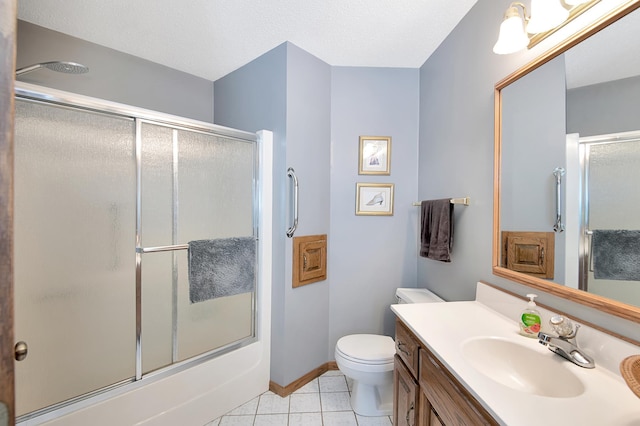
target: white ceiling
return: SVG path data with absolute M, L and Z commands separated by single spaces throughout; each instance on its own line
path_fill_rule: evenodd
M 289 41 L 333 66 L 420 67 L 476 2 L 471 0 L 250 0 L 18 0 L 18 17 L 23 20 L 205 78 L 215 80 L 242 66 L 285 41 Z

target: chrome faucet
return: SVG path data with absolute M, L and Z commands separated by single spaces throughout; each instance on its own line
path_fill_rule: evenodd
M 539 342 L 547 347 L 552 351 L 577 365 L 586 368 L 594 368 L 595 364 L 594 360 L 580 349 L 577 344 L 576 338 L 580 325 L 576 324 L 575 328 L 570 320 L 559 315 L 551 317 L 550 322 L 551 326 L 558 335 L 556 336 L 542 332 L 538 333 Z

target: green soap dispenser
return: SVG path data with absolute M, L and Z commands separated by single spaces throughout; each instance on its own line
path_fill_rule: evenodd
M 538 333 L 541 329 L 541 319 L 540 314 L 538 310 L 536 310 L 536 304 L 534 300 L 537 296 L 536 294 L 527 294 L 527 296 L 530 300 L 526 309 L 522 313 L 520 317 L 519 323 L 520 327 L 520 334 L 527 337 L 536 338 Z

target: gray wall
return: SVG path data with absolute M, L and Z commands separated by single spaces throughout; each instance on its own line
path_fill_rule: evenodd
M 420 121 L 418 194 L 420 199 L 431 199 L 470 196 L 471 206 L 454 206 L 454 239 L 451 263 L 444 263 L 422 258 L 418 260 L 418 285 L 429 288 L 446 300 L 472 300 L 475 296 L 475 285 L 478 280 L 496 281 L 491 271 L 492 258 L 490 249 L 492 242 L 494 102 L 493 92 L 494 84 L 521 63 L 517 55 L 501 56 L 493 54 L 492 48 L 497 38 L 499 25 L 508 2 L 479 0 L 458 25 L 420 69 Z
M 493 54 L 492 50 L 505 9 L 509 6 L 509 1 L 479 0 L 464 18 L 420 69 L 420 97 L 419 194 L 421 199 L 471 195 L 471 207 L 456 207 L 456 226 L 453 259 L 450 265 L 419 258 L 418 267 L 419 286 L 430 288 L 447 300 L 472 300 L 474 296 L 476 282 L 481 279 L 522 295 L 528 292 L 528 288 L 493 275 L 491 270 L 492 260 L 491 246 L 492 242 L 494 87 L 496 83 L 525 64 L 550 47 L 548 43 L 543 43 L 528 51 L 502 56 Z M 640 340 L 640 331 L 636 324 L 548 294 L 542 293 L 538 299 L 542 303 L 634 338 Z
M 331 290 L 329 359 L 333 359 L 334 344 L 343 335 L 354 333 L 372 333 L 393 335 L 393 317 L 390 308 L 397 287 L 416 287 L 417 229 L 418 208 L 411 205 L 417 199 L 417 159 L 419 74 L 417 69 L 333 67 L 331 94 L 331 130 L 332 152 L 331 183 L 331 240 L 330 261 L 332 284 Z M 391 174 L 387 176 L 358 175 L 359 135 L 391 136 Z M 394 216 L 355 216 L 356 182 L 394 183 Z
M 17 68 L 49 61 L 67 61 L 81 63 L 89 68 L 89 73 L 73 75 L 60 73 L 45 69 L 40 69 L 20 76 L 19 81 L 35 84 L 120 103 L 211 123 L 213 119 L 213 85 L 211 81 L 198 77 L 130 55 L 38 26 L 24 21 L 18 21 L 17 46 Z
M 395 288 L 399 286 L 430 288 L 447 300 L 470 300 L 474 298 L 476 281 L 484 280 L 521 294 L 529 292 L 526 287 L 494 276 L 491 271 L 492 257 L 494 107 L 494 84 L 550 47 L 543 44 L 529 51 L 501 57 L 492 53 L 502 15 L 509 3 L 480 0 L 418 72 L 419 82 L 414 81 L 415 70 L 331 67 L 331 138 L 329 264 L 330 291 L 328 306 L 320 296 L 317 312 L 329 310 L 328 360 L 333 358 L 334 343 L 340 336 L 353 332 L 392 333 L 392 317 L 388 309 Z M 285 386 L 316 365 L 304 359 L 303 353 L 288 359 L 284 352 L 301 349 L 295 343 L 303 342 L 316 349 L 325 339 L 325 321 L 315 325 L 303 320 L 303 306 L 323 291 L 302 293 L 295 300 L 289 296 L 290 246 L 286 248 L 281 284 L 275 281 L 274 304 L 274 343 L 272 369 L 274 381 Z M 417 257 L 418 208 L 410 207 L 411 202 L 423 199 L 471 196 L 471 207 L 455 206 L 456 223 L 453 262 L 447 264 Z M 391 176 L 362 177 L 357 175 L 357 137 L 363 134 L 391 135 L 393 139 Z M 355 182 L 391 182 L 396 184 L 395 216 L 391 217 L 355 217 Z M 542 294 L 541 302 L 637 338 L 637 328 L 632 324 L 553 296 Z M 291 156 L 289 142 L 298 150 L 301 146 L 289 137 L 289 125 L 314 115 L 290 115 L 295 108 L 316 109 L 313 98 L 307 96 L 308 107 L 289 98 L 296 91 L 318 84 L 315 74 L 296 73 L 287 58 L 287 82 L 295 80 L 295 85 L 287 85 L 287 156 Z M 248 106 L 247 90 L 239 89 L 237 113 Z M 412 143 L 413 117 L 418 117 L 419 133 L 417 153 Z M 216 83 L 216 122 L 218 117 L 221 86 Z M 319 335 L 315 341 L 306 340 L 295 330 L 302 330 L 309 335 Z M 301 171 L 314 165 L 298 166 L 296 160 L 295 168 Z M 417 186 L 413 176 L 417 162 Z M 419 107 L 412 108 L 418 94 Z M 244 128 L 236 122 L 232 124 L 219 123 Z M 324 90 L 321 82 L 317 97 Z M 288 368 L 299 373 L 286 374 Z M 313 69 L 311 58 L 307 72 Z
M 292 240 L 285 237 L 285 231 L 290 223 L 290 183 L 285 180 L 287 167 L 294 167 L 300 183 L 299 226 L 295 236 L 329 234 L 330 102 L 330 66 L 289 43 L 285 43 L 234 72 L 215 82 L 215 123 L 254 132 L 262 128 L 275 131 L 276 157 L 274 183 L 274 262 L 272 302 L 272 349 L 271 380 L 285 386 L 327 361 L 326 354 L 329 325 L 329 285 L 332 270 L 329 266 L 329 279 L 294 289 L 292 287 Z
M 581 137 L 640 130 L 640 120 L 638 104 L 640 97 L 640 76 L 567 90 L 567 126 L 569 133 L 579 133 Z
M 285 386 L 333 358 L 333 351 L 338 337 L 351 333 L 393 334 L 393 317 L 389 308 L 397 286 L 416 287 L 417 208 L 411 206 L 417 195 L 418 82 L 418 69 L 391 69 L 332 67 L 287 42 L 215 83 L 215 123 L 253 131 L 262 126 L 270 129 L 269 119 L 286 132 L 277 132 L 281 166 L 277 168 L 283 177 L 288 166 L 294 167 L 300 181 L 300 221 L 297 236 L 325 233 L 329 236 L 328 280 L 295 289 L 291 289 L 291 243 L 283 237 L 287 224 L 289 190 L 279 196 L 276 229 L 279 240 L 274 247 L 276 258 L 274 273 L 272 347 L 272 381 Z M 358 176 L 359 135 L 392 135 L 391 176 Z M 395 183 L 394 215 L 389 217 L 355 216 L 355 182 Z M 276 117 L 264 117 L 274 110 L 280 111 Z
M 287 59 L 287 165 L 294 168 L 300 182 L 299 223 L 295 236 L 327 234 L 330 241 L 332 233 L 330 229 L 330 156 L 331 152 L 330 107 L 331 70 L 329 65 L 288 42 Z M 280 371 L 283 381 L 273 380 L 282 385 L 288 384 L 327 362 L 324 351 L 327 347 L 329 328 L 329 294 L 333 281 L 332 265 L 328 262 L 328 279 L 292 289 L 292 243 L 290 239 L 286 243 L 285 279 L 284 284 L 286 309 L 280 313 L 285 318 L 283 356 L 276 360 L 272 360 L 272 372 Z M 273 231 L 284 234 L 285 228 Z

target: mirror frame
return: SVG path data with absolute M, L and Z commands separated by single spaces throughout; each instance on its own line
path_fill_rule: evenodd
M 543 65 L 589 37 L 610 25 L 640 7 L 640 0 L 634 0 L 620 6 L 557 45 L 495 84 L 494 95 L 494 189 L 493 224 L 493 249 L 492 270 L 493 274 L 510 280 L 598 310 L 616 316 L 635 322 L 640 324 L 640 307 L 635 306 L 569 287 L 508 269 L 500 265 L 500 245 L 501 237 L 500 219 L 501 187 L 502 107 L 501 90 L 507 86 Z

